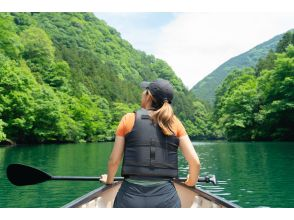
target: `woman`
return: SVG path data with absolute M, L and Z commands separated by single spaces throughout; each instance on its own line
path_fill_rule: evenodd
M 142 95 L 141 108 L 135 113 L 129 113 L 123 116 L 116 132 L 116 136 L 114 146 L 108 162 L 108 174 L 101 175 L 101 182 L 112 185 L 115 174 L 123 157 L 122 174 L 125 178 L 116 196 L 113 207 L 177 207 L 181 207 L 180 200 L 171 179 L 178 177 L 178 169 L 177 152 L 179 147 L 183 154 L 189 165 L 189 173 L 185 182 L 186 186 L 194 186 L 197 182 L 200 169 L 200 164 L 199 159 L 189 138 L 182 124 L 174 114 L 170 104 L 173 98 L 173 89 L 168 80 L 159 79 L 150 83 L 146 82 L 141 83 L 141 87 L 145 89 Z

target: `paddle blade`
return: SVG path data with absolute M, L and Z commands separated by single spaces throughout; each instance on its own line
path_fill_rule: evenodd
M 217 183 L 216 176 L 214 174 L 211 178 L 210 176 L 210 182 L 214 184 L 212 185 L 216 185 Z
M 44 172 L 32 167 L 20 164 L 10 164 L 7 168 L 7 177 L 11 183 L 17 186 L 31 185 L 43 182 L 51 179 L 50 175 Z

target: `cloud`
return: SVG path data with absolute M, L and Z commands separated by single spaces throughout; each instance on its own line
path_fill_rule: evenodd
M 94 13 L 98 18 L 106 21 L 108 25 L 112 26 L 120 32 L 123 39 L 125 39 L 131 43 L 134 48 L 145 51 L 146 53 L 150 54 L 154 53 L 155 48 L 154 47 L 154 43 L 157 42 L 158 35 L 161 31 L 162 26 L 163 27 L 173 20 L 177 14 L 175 13 L 155 13 L 151 12 L 139 13 L 98 13 Z
M 294 14 L 276 13 L 227 13 L 223 12 L 193 13 L 154 13 L 95 13 L 97 17 L 103 19 L 111 26 L 117 29 L 121 34 L 121 36 L 132 44 L 134 48 L 144 51 L 166 61 L 183 81 L 186 86 L 190 88 L 227 60 L 244 52 L 269 39 L 294 27 Z
M 294 27 L 294 15 L 289 14 L 265 13 L 211 13 L 179 13 L 174 20 L 165 26 L 161 28 L 158 36 L 152 46 L 155 56 L 166 60 L 176 73 L 183 81 L 186 86 L 190 88 L 223 63 L 229 59 L 242 53 L 269 39 Z

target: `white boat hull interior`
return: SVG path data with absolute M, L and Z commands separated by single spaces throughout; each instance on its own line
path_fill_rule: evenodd
M 238 206 L 222 199 L 216 196 L 210 194 L 199 189 L 192 188 L 188 187 L 183 184 L 178 182 L 174 182 L 177 191 L 181 201 L 181 208 L 219 208 L 234 207 L 238 207 Z M 90 208 L 112 208 L 115 197 L 121 185 L 121 182 L 117 182 L 111 186 L 105 186 L 93 191 L 82 197 L 77 199 L 74 201 L 64 206 L 65 207 Z

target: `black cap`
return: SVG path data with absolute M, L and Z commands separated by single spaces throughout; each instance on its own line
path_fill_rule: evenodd
M 158 79 L 152 82 L 148 82 L 144 81 L 140 84 L 141 88 L 146 89 L 148 89 L 156 100 L 158 102 L 161 104 L 166 100 L 167 100 L 170 104 L 173 98 L 173 88 L 171 84 L 168 80 L 160 79 Z

